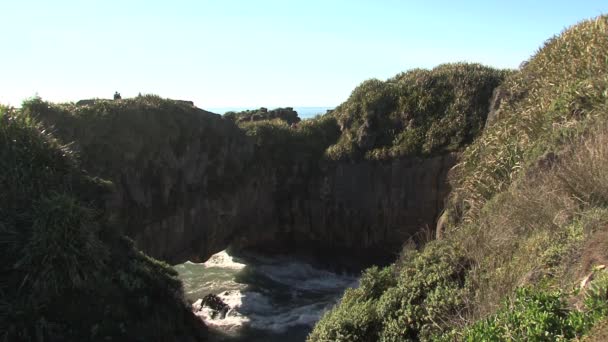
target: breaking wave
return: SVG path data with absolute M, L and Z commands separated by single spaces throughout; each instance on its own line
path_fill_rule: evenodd
M 297 328 L 310 330 L 325 311 L 335 304 L 346 288 L 357 286 L 358 278 L 352 274 L 333 272 L 296 259 L 285 257 L 272 257 L 250 256 L 244 261 L 229 255 L 226 250 L 214 255 L 206 263 L 198 264 L 189 262 L 176 266 L 182 280 L 188 298 L 194 302 L 193 310 L 209 327 L 234 336 L 242 336 L 252 330 L 274 334 L 289 333 L 290 329 Z M 201 298 L 209 294 L 217 295 L 229 308 L 225 314 L 220 315 L 212 309 L 201 305 Z

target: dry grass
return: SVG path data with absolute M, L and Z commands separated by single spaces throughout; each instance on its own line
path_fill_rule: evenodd
M 581 341 L 586 342 L 603 342 L 608 341 L 608 319 L 605 319 L 594 326 L 587 336 L 581 339 Z
M 561 155 L 552 167 L 547 167 L 545 163 L 539 163 L 524 173 L 506 189 L 485 203 L 474 222 L 463 224 L 448 234 L 448 239 L 460 245 L 474 265 L 468 279 L 473 291 L 469 303 L 469 320 L 473 321 L 494 312 L 504 298 L 512 294 L 515 288 L 524 285 L 538 285 L 570 289 L 595 265 L 608 261 L 608 205 L 606 188 L 608 184 L 604 170 L 608 170 L 608 125 L 602 125 L 589 132 L 585 137 L 571 143 L 569 150 Z
M 584 139 L 576 148 L 568 163 L 563 163 L 560 168 L 559 173 L 559 178 L 573 196 L 584 205 L 599 205 L 604 206 L 608 205 L 608 162 L 608 134 L 605 129 L 593 134 L 587 139 Z
M 505 95 L 498 116 L 475 142 L 466 149 L 460 162 L 449 177 L 453 191 L 450 198 L 446 216 L 448 221 L 441 243 L 463 253 L 459 257 L 468 262 L 462 287 L 458 287 L 458 304 L 440 314 L 456 332 L 445 340 L 458 339 L 458 329 L 495 313 L 500 304 L 515 294 L 518 287 L 527 286 L 540 293 L 559 293 L 568 299 L 582 276 L 598 263 L 604 263 L 608 255 L 608 116 L 608 16 L 603 16 L 579 24 L 553 38 L 518 72 L 509 76 L 501 88 Z M 409 271 L 411 261 L 434 250 L 434 241 L 418 252 L 413 242 L 406 246 L 393 271 L 400 276 Z M 380 317 L 394 316 L 400 319 L 407 316 L 388 306 Z M 394 326 L 403 329 L 421 324 L 419 320 L 411 320 Z M 530 319 L 528 323 L 534 325 L 543 320 L 547 313 L 541 309 L 539 315 Z M 429 268 L 421 268 L 416 275 L 422 278 L 428 276 Z M 605 313 L 599 310 L 589 315 L 601 320 Z M 605 336 L 605 322 L 595 335 Z M 400 332 L 385 323 L 389 332 Z M 449 255 L 437 255 L 434 259 L 441 260 Z M 387 297 L 393 290 L 384 292 Z M 398 298 L 408 298 L 406 293 Z
M 451 179 L 454 190 L 450 202 L 452 217 L 467 222 L 474 222 L 487 201 L 496 194 L 506 190 L 523 168 L 547 151 L 559 151 L 571 138 L 585 131 L 596 118 L 605 116 L 607 106 L 608 62 L 608 17 L 604 16 L 576 25 L 548 41 L 520 72 L 511 75 L 501 86 L 506 98 L 501 103 L 501 115 L 464 154 L 462 161 L 453 172 Z

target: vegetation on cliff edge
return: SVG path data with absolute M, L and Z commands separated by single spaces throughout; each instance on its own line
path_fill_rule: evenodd
M 237 123 L 253 122 L 256 121 L 273 120 L 277 119 L 284 122 L 289 125 L 296 124 L 301 121 L 296 111 L 294 111 L 292 107 L 280 108 L 269 110 L 266 108 L 262 107 L 256 110 L 248 110 L 237 112 L 231 111 L 224 114 L 224 117 L 229 119 Z
M 406 245 L 400 259 L 392 267 L 380 271 L 373 269 L 364 274 L 359 288 L 348 291 L 340 303 L 323 317 L 309 337 L 311 341 L 510 340 L 552 341 L 579 338 L 587 334 L 586 340 L 601 340 L 606 334 L 608 276 L 604 270 L 608 260 L 608 180 L 605 172 L 608 166 L 608 17 L 603 16 L 580 23 L 552 38 L 518 71 L 509 75 L 499 88 L 499 110 L 481 136 L 465 149 L 463 157 L 452 173 L 450 181 L 453 189 L 441 228 L 442 240 L 431 242 L 418 251 Z
M 137 251 L 132 244 L 108 218 L 103 199 L 112 191 L 112 183 L 88 175 L 81 170 L 78 160 L 69 148 L 62 145 L 30 116 L 12 108 L 0 107 L 0 223 L 0 334 L 0 341 L 92 341 L 114 339 L 140 341 L 203 338 L 204 328 L 191 312 L 183 298 L 182 288 L 175 271 L 165 264 L 152 259 Z
M 364 82 L 353 90 L 348 100 L 336 108 L 332 113 L 336 118 L 342 132 L 339 141 L 328 149 L 327 156 L 333 160 L 382 160 L 407 156 L 430 155 L 456 151 L 472 141 L 480 132 L 484 125 L 492 92 L 511 71 L 499 70 L 477 64 L 456 63 L 441 65 L 431 70 L 416 69 L 401 73 L 385 81 L 373 79 Z

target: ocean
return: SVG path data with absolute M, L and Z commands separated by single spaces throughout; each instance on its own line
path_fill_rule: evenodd
M 346 273 L 329 270 L 301 258 L 285 256 L 265 256 L 250 254 L 239 256 L 230 255 L 226 250 L 214 255 L 206 263 L 196 263 L 188 262 L 174 266 L 183 282 L 187 299 L 194 304 L 194 312 L 210 327 L 212 341 L 302 342 L 325 311 L 331 308 L 339 299 L 346 288 L 358 286 L 358 274 Z M 196 301 L 208 294 L 215 294 L 230 307 L 224 317 L 219 317 L 212 309 L 202 308 Z

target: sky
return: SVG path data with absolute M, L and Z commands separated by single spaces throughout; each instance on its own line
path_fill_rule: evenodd
M 372 78 L 385 79 L 412 68 L 431 68 L 442 63 L 465 61 L 503 68 L 514 68 L 534 54 L 545 40 L 578 22 L 608 12 L 608 1 L 593 0 L 561 1 L 464 1 L 350 0 L 175 0 L 171 1 L 141 0 L 56 0 L 50 1 L 0 0 L 0 103 L 18 106 L 23 100 L 36 95 L 53 102 L 75 101 L 88 98 L 111 98 L 116 90 L 125 98 L 142 93 L 193 101 L 200 108 L 235 107 L 321 106 L 333 107 L 346 100 L 354 88 L 364 80 Z

